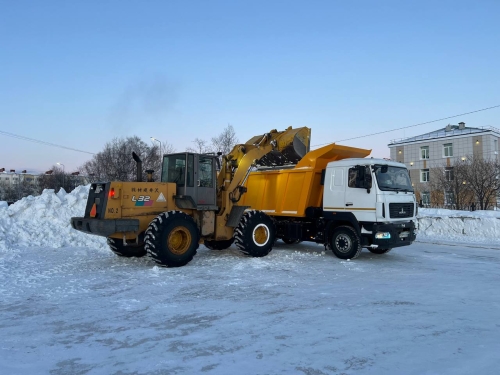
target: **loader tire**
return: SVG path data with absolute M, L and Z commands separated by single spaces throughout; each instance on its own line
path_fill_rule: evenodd
M 379 248 L 368 248 L 368 249 L 371 253 L 378 254 L 386 254 L 392 250 L 392 248 L 387 248 L 383 249 Z
M 276 232 L 274 224 L 270 217 L 259 211 L 253 210 L 245 213 L 242 217 L 234 233 L 234 237 L 236 246 L 243 254 L 254 257 L 261 257 L 265 256 L 271 251 L 276 239 Z
M 149 225 L 145 233 L 145 248 L 148 254 L 158 265 L 166 267 L 177 267 L 184 266 L 192 260 L 198 249 L 200 236 L 194 220 L 186 214 L 180 211 L 169 211 L 158 215 Z
M 330 246 L 333 252 L 338 258 L 343 259 L 354 259 L 358 257 L 362 249 L 360 240 L 354 228 L 350 226 L 338 226 L 333 232 L 330 241 Z
M 141 235 L 139 237 L 139 244 L 130 244 L 126 246 L 123 245 L 123 240 L 109 237 L 107 239 L 107 243 L 110 248 L 112 252 L 119 256 L 126 257 L 141 257 L 145 256 L 147 252 L 146 252 L 143 240 L 145 236 Z
M 205 239 L 204 244 L 208 249 L 213 250 L 224 250 L 228 248 L 233 244 L 234 240 L 234 237 L 233 239 L 227 240 L 222 240 L 218 241 L 212 240 L 206 240 Z

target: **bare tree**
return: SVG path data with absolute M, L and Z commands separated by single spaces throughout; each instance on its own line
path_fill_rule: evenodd
M 224 155 L 227 155 L 233 148 L 239 142 L 234 129 L 232 125 L 228 124 L 228 125 L 218 136 L 211 138 L 212 146 L 212 152 L 220 152 Z
M 132 157 L 132 152 L 135 152 L 142 159 L 143 177 L 145 179 L 145 171 L 149 169 L 155 170 L 155 178 L 157 181 L 160 174 L 160 154 L 158 145 L 150 146 L 136 136 L 124 138 L 116 138 L 106 144 L 102 151 L 93 156 L 93 158 L 82 165 L 79 170 L 82 175 L 88 176 L 95 181 L 133 181 L 136 177 L 136 164 Z
M 214 152 L 208 144 L 208 142 L 199 138 L 195 138 L 194 142 L 195 146 L 186 148 L 186 151 L 196 153 L 201 153 L 199 154 Z
M 436 199 L 442 202 L 446 201 L 450 208 L 461 209 L 466 209 L 470 196 L 470 187 L 462 182 L 466 181 L 466 172 L 468 167 L 464 161 L 457 159 L 451 168 L 444 164 L 430 169 L 430 181 L 429 183 Z
M 464 180 L 469 189 L 472 191 L 479 204 L 479 209 L 483 210 L 488 208 L 488 205 L 494 201 L 500 189 L 500 181 L 499 177 L 500 165 L 496 160 L 483 159 L 482 157 L 469 156 L 464 162 L 467 167 L 464 174 Z

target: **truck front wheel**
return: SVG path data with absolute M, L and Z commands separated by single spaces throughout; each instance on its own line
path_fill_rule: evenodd
M 355 229 L 349 226 L 339 226 L 333 231 L 330 242 L 330 246 L 333 252 L 338 258 L 343 259 L 354 259 L 359 256 L 362 249 L 359 237 L 356 232 Z
M 197 251 L 199 244 L 199 232 L 193 219 L 185 213 L 178 211 L 169 211 L 158 215 L 150 224 L 145 233 L 145 247 L 150 257 L 159 265 L 169 267 L 177 267 L 184 266 L 192 260 Z
M 126 257 L 142 257 L 146 255 L 146 251 L 144 245 L 143 238 L 144 240 L 144 235 L 140 234 L 139 237 L 139 244 L 135 244 L 135 243 L 124 246 L 123 240 L 109 237 L 107 239 L 107 243 L 110 248 L 112 252 L 119 256 Z
M 243 254 L 255 257 L 261 257 L 265 256 L 271 251 L 275 241 L 276 236 L 274 224 L 270 217 L 259 211 L 253 210 L 245 213 L 242 217 L 234 233 L 234 237 L 236 246 Z

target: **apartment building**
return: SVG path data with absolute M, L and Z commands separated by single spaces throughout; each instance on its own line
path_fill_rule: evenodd
M 29 173 L 25 170 L 18 172 L 15 170 L 5 170 L 5 168 L 0 168 L 0 184 L 11 186 L 16 185 L 23 182 L 30 184 L 36 185 L 37 183 L 38 175 Z
M 486 159 L 498 159 L 498 144 L 500 137 L 500 130 L 492 127 L 467 127 L 463 121 L 455 125 L 448 125 L 443 128 L 417 136 L 392 141 L 388 144 L 391 159 L 406 164 L 410 172 L 410 176 L 414 184 L 418 183 L 422 191 L 417 191 L 417 199 L 421 199 L 424 205 L 430 205 L 430 189 L 425 188 L 429 181 L 431 168 L 444 168 L 443 173 L 452 173 L 453 165 L 456 160 L 465 159 L 468 155 L 480 156 Z M 453 201 L 451 196 L 447 199 L 445 191 L 444 203 Z

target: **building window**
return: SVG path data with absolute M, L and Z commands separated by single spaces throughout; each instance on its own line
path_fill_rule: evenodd
M 429 180 L 429 169 L 422 169 L 420 175 L 420 182 L 428 182 Z
M 446 168 L 445 169 L 445 180 L 448 181 L 453 181 L 454 178 L 453 167 L 448 167 Z
M 425 207 L 429 207 L 430 205 L 430 193 L 428 192 L 422 192 L 421 198 L 422 204 Z
M 420 148 L 421 152 L 421 159 L 429 159 L 429 146 L 424 146 Z
M 449 191 L 445 191 L 445 206 L 452 207 L 455 203 L 454 195 L 453 192 Z
M 453 155 L 453 147 L 452 143 L 448 143 L 443 145 L 443 156 L 446 157 L 452 157 Z

